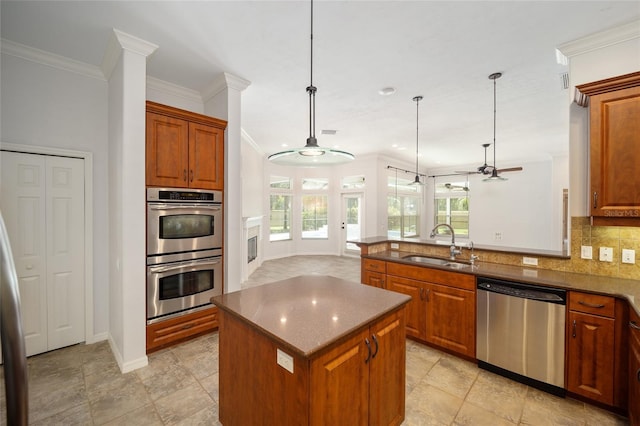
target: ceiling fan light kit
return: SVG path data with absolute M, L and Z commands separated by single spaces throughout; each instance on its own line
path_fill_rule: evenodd
M 273 154 L 268 157 L 269 162 L 281 165 L 314 167 L 343 164 L 348 162 L 354 160 L 355 156 L 348 152 L 340 150 L 328 148 L 321 148 L 318 144 L 315 135 L 315 96 L 317 89 L 313 84 L 313 0 L 311 0 L 311 19 L 310 44 L 311 48 L 310 77 L 310 83 L 306 90 L 309 95 L 309 136 L 304 147 L 296 149 L 290 149 Z

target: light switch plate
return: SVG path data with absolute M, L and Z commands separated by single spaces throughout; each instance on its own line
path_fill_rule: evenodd
M 612 262 L 613 260 L 613 252 L 612 248 L 608 247 L 600 247 L 599 256 L 599 260 L 601 261 Z
M 592 259 L 593 257 L 592 250 L 592 246 L 581 246 L 581 258 L 584 259 Z
M 523 257 L 522 262 L 524 265 L 537 266 L 538 264 L 538 260 L 537 258 L 529 257 Z
M 293 357 L 290 355 L 279 349 L 277 349 L 277 364 L 281 366 L 285 369 L 291 373 L 295 372 L 294 371 L 294 364 Z
M 394 250 L 398 250 L 399 248 L 399 244 L 397 243 L 391 243 L 390 246 L 391 249 Z
M 635 263 L 635 250 L 629 249 L 623 249 L 622 252 L 622 263 L 633 264 Z

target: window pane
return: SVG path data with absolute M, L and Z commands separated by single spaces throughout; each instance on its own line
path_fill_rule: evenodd
M 270 241 L 278 241 L 291 239 L 291 234 L 290 230 L 291 222 L 291 195 L 270 195 Z
M 421 192 L 421 186 L 413 184 L 415 177 L 414 175 L 412 178 L 401 177 L 397 177 L 397 179 L 395 175 L 391 176 L 388 176 L 388 186 L 391 190 L 401 192 L 412 193 Z
M 302 190 L 324 190 L 328 189 L 328 178 L 304 178 L 302 182 Z
M 387 236 L 391 238 L 397 238 L 401 237 L 401 207 L 400 200 L 392 196 L 388 196 L 388 227 Z
M 275 176 L 271 176 L 270 179 L 270 188 L 285 189 L 291 189 L 291 179 L 288 177 Z
M 454 229 L 456 236 L 460 236 L 464 238 L 469 237 L 469 210 L 468 197 L 464 196 L 460 197 L 453 197 L 435 198 L 435 223 L 446 223 L 451 225 Z M 448 236 L 448 231 L 444 230 L 438 232 L 438 234 L 446 232 Z
M 405 197 L 403 201 L 403 226 L 402 224 L 403 231 L 403 237 L 415 237 L 419 235 L 419 230 L 418 226 L 419 218 L 419 200 L 414 197 Z
M 324 239 L 328 238 L 327 204 L 328 197 L 324 195 L 311 195 L 302 197 L 302 239 Z
M 344 177 L 342 180 L 342 188 L 345 189 L 360 189 L 365 187 L 365 180 L 364 176 L 360 175 L 358 176 L 354 176 Z

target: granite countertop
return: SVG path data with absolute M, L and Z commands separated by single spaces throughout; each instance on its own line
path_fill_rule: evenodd
M 475 249 L 498 252 L 513 253 L 526 255 L 543 256 L 553 258 L 567 259 L 571 256 L 565 251 L 561 251 L 538 249 L 529 249 L 517 247 L 512 247 L 489 245 L 474 244 Z M 350 243 L 362 245 L 372 245 L 389 242 L 422 244 L 423 245 L 446 246 L 451 246 L 448 240 L 425 239 L 417 238 L 390 238 L 386 236 L 377 236 L 358 239 L 349 240 Z M 455 245 L 457 246 L 467 247 L 468 243 L 463 241 Z
M 213 297 L 211 301 L 220 309 L 268 335 L 284 346 L 304 357 L 310 357 L 339 339 L 346 336 L 410 301 L 409 296 L 360 284 L 329 276 L 307 275 L 267 284 Z
M 575 273 L 490 263 L 478 262 L 474 265 L 459 269 L 452 269 L 446 266 L 420 264 L 413 261 L 406 260 L 402 258 L 416 253 L 396 251 L 384 251 L 361 256 L 365 258 L 396 262 L 416 266 L 438 269 L 484 277 L 508 280 L 566 289 L 583 291 L 593 293 L 625 298 L 640 316 L 640 281 L 636 280 Z

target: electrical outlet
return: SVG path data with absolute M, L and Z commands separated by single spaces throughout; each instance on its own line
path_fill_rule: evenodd
M 501 241 L 502 239 L 502 233 L 498 231 L 496 232 L 495 232 L 494 236 L 494 240 L 497 241 Z
M 584 259 L 592 259 L 593 257 L 592 250 L 592 246 L 581 246 L 581 258 Z
M 623 249 L 622 252 L 622 263 L 634 264 L 635 262 L 635 250 L 629 249 Z
M 279 349 L 277 349 L 277 364 L 281 366 L 285 369 L 291 373 L 293 373 L 294 369 L 294 361 L 292 356 L 286 353 Z
M 537 266 L 538 264 L 538 260 L 537 258 L 529 257 L 523 257 L 522 262 L 524 265 Z
M 599 254 L 599 260 L 601 261 L 612 262 L 613 260 L 613 252 L 612 248 L 608 247 L 600 247 Z
M 399 248 L 399 244 L 397 243 L 391 243 L 390 246 L 391 249 L 394 250 L 398 250 Z

